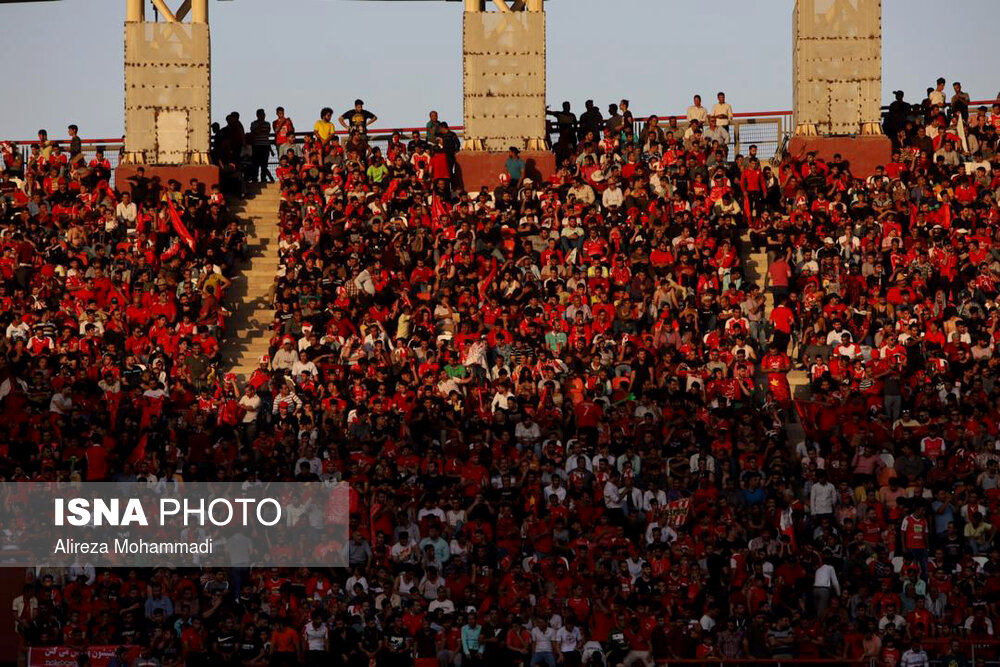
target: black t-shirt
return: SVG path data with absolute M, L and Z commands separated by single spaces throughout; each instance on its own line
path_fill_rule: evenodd
M 390 629 L 386 635 L 386 642 L 390 650 L 394 652 L 400 652 L 405 648 L 406 642 L 406 635 L 402 632 L 398 632 L 394 630 Z
M 242 651 L 242 647 L 237 636 L 232 632 L 220 631 L 214 639 L 213 644 L 218 652 L 224 653 L 228 654 L 236 650 L 239 645 Z
M 259 655 L 261 650 L 261 645 L 259 641 L 255 639 L 243 640 L 239 644 L 239 653 L 241 660 L 246 661 L 251 660 Z
M 416 652 L 416 657 L 421 658 L 433 658 L 437 656 L 436 640 L 437 634 L 433 629 L 420 629 L 414 637 Z
M 373 113 L 365 109 L 358 111 L 353 108 L 341 115 L 341 118 L 349 123 L 351 129 L 357 129 L 363 134 L 367 134 L 367 124 L 370 119 L 375 117 Z

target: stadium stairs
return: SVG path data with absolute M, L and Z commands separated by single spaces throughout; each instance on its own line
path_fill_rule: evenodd
M 765 296 L 765 321 L 769 321 L 770 315 L 774 307 L 774 297 L 765 287 L 767 271 L 769 262 L 766 252 L 756 250 L 751 243 L 749 232 L 745 230 L 741 236 L 740 251 L 745 278 L 751 284 L 757 284 Z M 808 399 L 811 394 L 807 371 L 794 367 L 787 375 L 792 395 L 796 399 Z M 798 421 L 787 420 L 786 426 L 789 442 L 794 445 L 804 439 L 804 431 Z M 758 382 L 763 379 L 758 376 Z M 797 361 L 793 358 L 793 364 Z
M 269 343 L 274 315 L 273 302 L 274 283 L 279 263 L 278 255 L 280 188 L 277 183 L 260 186 L 246 199 L 234 205 L 234 211 L 243 224 L 247 245 L 248 258 L 238 275 L 233 278 L 229 303 L 232 312 L 227 323 L 227 340 L 222 349 L 224 371 L 238 374 L 244 382 L 258 366 L 260 357 L 269 353 Z

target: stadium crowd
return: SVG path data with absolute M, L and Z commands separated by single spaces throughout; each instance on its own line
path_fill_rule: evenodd
M 281 237 L 271 352 L 246 379 L 224 373 L 225 292 L 245 253 L 246 238 L 220 190 L 137 177 L 119 197 L 104 156 L 85 160 L 74 127 L 67 151 L 41 134 L 26 163 L 10 144 L 3 146 L 0 288 L 3 364 L 0 380 L 0 471 L 4 480 L 347 480 L 352 488 L 349 570 L 255 570 L 237 586 L 231 572 L 45 571 L 31 573 L 13 607 L 17 629 L 31 645 L 140 645 L 131 666 L 224 665 L 654 665 L 678 658 L 824 659 L 917 667 L 932 657 L 957 667 L 997 655 L 991 643 L 1000 612 L 1000 552 L 994 542 L 1000 487 L 1000 402 L 995 345 L 1000 335 L 1000 180 L 996 175 L 1000 105 L 972 111 L 958 83 L 949 103 L 942 79 L 921 104 L 909 105 L 900 93 L 884 119 L 893 159 L 869 178 L 855 178 L 848 163 L 805 156 L 729 155 L 733 111 L 722 93 L 710 110 L 696 97 L 685 119 L 634 121 L 626 99 L 603 114 L 591 101 L 578 119 L 568 103 L 552 114 L 559 173 L 542 182 L 513 148 L 495 188 L 466 192 L 452 184 L 459 139 L 433 112 L 425 131 L 378 146 L 367 137 L 374 118 L 360 100 L 339 119 L 351 134 L 338 137 L 329 108 L 300 144 L 283 110 L 270 126 L 262 111 L 247 134 L 233 115 L 216 135 L 214 156 L 236 180 L 268 180 L 267 158 L 277 140 Z M 763 291 L 745 262 L 756 250 L 768 254 Z M 805 377 L 808 399 L 795 400 L 789 374 Z

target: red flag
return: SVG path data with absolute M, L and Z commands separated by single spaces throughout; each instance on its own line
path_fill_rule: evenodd
M 487 276 L 480 284 L 480 299 L 484 301 L 489 288 L 498 273 L 497 261 L 495 257 L 491 257 L 491 263 L 490 270 Z
M 129 461 L 132 465 L 145 459 L 146 455 L 146 447 L 148 438 L 148 434 L 143 434 L 138 444 L 129 457 Z
M 432 229 L 436 229 L 440 228 L 439 221 L 441 217 L 449 217 L 450 212 L 447 206 L 442 202 L 440 197 L 436 193 L 432 197 L 431 211 L 432 215 Z
M 194 238 L 183 222 L 172 201 L 168 198 L 167 202 L 170 219 L 174 230 L 188 246 L 193 252 L 195 249 L 196 243 Z
M 161 256 L 161 261 L 168 261 L 178 254 L 180 251 L 181 247 L 180 243 L 174 241 L 170 246 Z

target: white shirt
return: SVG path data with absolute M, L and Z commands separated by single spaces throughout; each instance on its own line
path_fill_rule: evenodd
M 709 455 L 702 457 L 703 456 L 699 453 L 691 456 L 689 460 L 690 470 L 691 473 L 697 473 L 699 469 L 699 464 L 702 458 L 704 458 L 705 464 L 705 471 L 715 474 L 715 460 L 713 456 Z
M 137 208 L 135 202 L 130 202 L 127 206 L 123 201 L 116 206 L 115 214 L 117 219 L 120 223 L 130 224 L 135 222 L 137 217 Z
M 327 627 L 325 623 L 320 623 L 318 628 L 311 622 L 306 625 L 303 633 L 305 638 L 308 650 L 313 651 L 323 651 L 326 647 Z
M 821 514 L 833 514 L 837 496 L 836 489 L 833 484 L 828 482 L 824 484 L 816 483 L 811 487 L 810 494 L 810 507 L 812 515 Z
M 304 362 L 297 360 L 292 364 L 292 373 L 294 377 L 298 377 L 303 371 L 307 371 L 314 377 L 319 375 L 318 369 L 314 362 L 310 361 Z
M 716 103 L 711 110 L 711 115 L 716 117 L 716 120 L 719 125 L 724 127 L 729 125 L 732 119 L 734 114 L 732 106 L 727 103 Z
M 708 141 L 717 141 L 721 144 L 727 144 L 729 141 L 729 135 L 726 126 L 718 125 L 714 129 L 710 127 L 703 132 L 703 137 Z
M 688 121 L 697 120 L 703 124 L 707 123 L 708 117 L 708 112 L 706 107 L 692 105 L 687 108 L 687 117 Z
M 534 649 L 536 653 L 547 652 L 553 652 L 553 642 L 557 640 L 555 631 L 551 627 L 547 627 L 543 630 L 538 627 L 534 627 L 531 632 L 532 639 L 534 643 Z
M 582 641 L 582 634 L 580 628 L 575 626 L 572 630 L 568 630 L 564 625 L 557 633 L 556 638 L 560 645 L 560 652 L 567 652 L 576 651 L 578 646 Z
M 442 600 L 436 599 L 428 605 L 428 610 L 431 614 L 440 608 L 444 613 L 451 614 L 455 612 L 455 606 L 453 601 L 449 599 Z
M 524 441 L 532 444 L 541 438 L 541 433 L 539 425 L 532 421 L 530 425 L 526 425 L 525 422 L 519 422 L 515 428 L 515 439 L 519 441 Z
M 835 569 L 829 564 L 823 564 L 816 570 L 814 578 L 814 587 L 829 588 L 833 590 L 836 595 L 840 596 L 840 588 L 839 581 L 837 577 Z
M 661 490 L 656 491 L 648 490 L 644 492 L 642 506 L 643 511 L 648 512 L 652 510 L 651 502 L 654 498 L 657 502 L 659 507 L 664 507 L 667 503 L 667 497 L 665 492 Z
M 658 527 L 661 529 L 661 543 L 667 544 L 676 540 L 678 536 L 674 529 L 668 525 L 661 525 L 655 521 L 648 524 L 645 535 L 646 543 L 651 545 L 654 541 L 653 534 L 653 530 Z
M 605 208 L 609 208 L 613 205 L 620 207 L 624 200 L 623 192 L 620 187 L 616 186 L 615 187 L 606 189 L 602 196 L 602 203 Z
M 607 481 L 604 487 L 604 499 L 606 507 L 610 509 L 620 509 L 622 506 L 622 500 L 620 496 L 619 487 L 612 481 Z
M 245 423 L 252 423 L 256 421 L 261 404 L 261 398 L 255 394 L 254 396 L 244 395 L 240 398 L 239 406 L 243 408 L 245 412 L 242 422 Z
M 566 499 L 566 488 L 561 486 L 556 488 L 551 485 L 547 485 L 543 490 L 544 498 L 546 503 L 551 495 L 556 495 L 559 501 L 562 502 Z
M 61 415 L 72 410 L 72 399 L 58 391 L 52 397 L 50 401 L 50 413 Z

